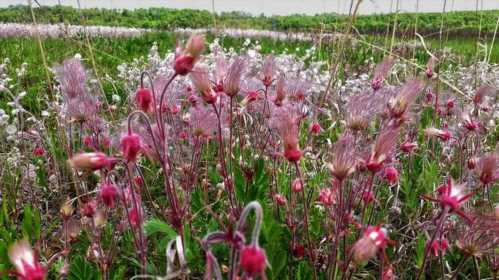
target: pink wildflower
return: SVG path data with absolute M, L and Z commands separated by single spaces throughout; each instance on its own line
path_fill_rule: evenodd
M 22 240 L 14 243 L 10 248 L 8 252 L 9 259 L 14 266 L 16 270 L 15 274 L 19 280 L 41 280 L 45 279 L 47 273 L 47 269 L 39 263 L 33 250 L 27 240 Z
M 266 266 L 266 262 L 267 264 L 266 258 L 265 251 L 256 245 L 248 245 L 250 246 L 245 246 L 241 249 L 240 258 L 240 265 L 243 270 L 251 276 L 255 276 L 264 273 Z
M 204 49 L 204 38 L 199 35 L 192 35 L 189 39 L 186 45 L 185 49 L 181 50 L 178 46 L 176 51 L 174 65 L 174 69 L 177 74 L 184 76 L 191 72 L 196 62 L 199 60 L 200 56 Z

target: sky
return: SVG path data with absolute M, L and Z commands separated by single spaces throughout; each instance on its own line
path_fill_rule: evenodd
M 92 7 L 126 9 L 154 7 L 183 8 L 187 8 L 212 10 L 214 5 L 214 10 L 218 12 L 227 11 L 243 11 L 255 15 L 263 13 L 267 15 L 308 14 L 313 14 L 327 12 L 331 12 L 348 13 L 349 6 L 351 0 L 80 0 L 82 7 Z M 412 12 L 417 11 L 416 6 L 419 1 L 419 11 L 428 12 L 441 12 L 445 1 L 447 1 L 447 10 L 475 10 L 477 1 L 479 2 L 479 6 L 485 10 L 490 9 L 499 9 L 499 0 L 399 0 L 399 10 L 403 12 Z M 359 13 L 364 14 L 384 13 L 396 10 L 396 4 L 397 0 L 364 0 L 360 7 Z M 37 0 L 43 5 L 54 5 L 59 3 L 77 7 L 77 0 Z M 0 0 L 0 7 L 4 7 L 17 4 L 26 4 L 28 0 Z

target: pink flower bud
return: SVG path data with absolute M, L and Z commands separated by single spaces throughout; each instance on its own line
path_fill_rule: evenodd
M 141 143 L 139 135 L 133 133 L 129 133 L 121 138 L 121 149 L 124 157 L 127 161 L 131 162 L 136 160 L 139 152 L 140 152 L 141 148 Z
M 331 189 L 327 188 L 323 188 L 325 189 L 321 189 L 319 193 L 319 198 L 318 198 L 321 203 L 322 204 L 326 206 L 331 206 L 335 201 L 335 199 Z
M 116 199 L 118 195 L 118 190 L 116 186 L 112 184 L 108 183 L 105 183 L 100 186 L 100 196 L 103 202 L 106 206 L 110 208 L 114 208 Z
M 148 88 L 139 88 L 136 93 L 135 96 L 135 101 L 138 108 L 144 112 L 152 112 L 153 110 L 153 95 L 152 91 Z
M 475 157 L 468 159 L 467 164 L 468 169 L 472 170 L 475 169 L 476 165 L 477 165 L 478 159 Z
M 260 248 L 256 245 L 248 245 L 250 246 L 245 246 L 241 249 L 240 256 L 240 265 L 243 270 L 251 276 L 258 275 L 264 273 L 266 266 L 266 256 L 264 250 Z
M 45 152 L 44 148 L 39 146 L 38 146 L 34 148 L 33 151 L 33 155 L 39 157 L 43 156 Z
M 315 135 L 318 135 L 321 131 L 322 129 L 319 123 L 314 123 L 311 125 L 310 132 L 311 133 Z
M 454 108 L 454 100 L 451 99 L 447 101 L 446 106 L 449 111 L 451 109 Z
M 302 152 L 298 149 L 285 149 L 284 154 L 284 156 L 287 160 L 291 162 L 295 162 L 299 161 L 302 155 Z
M 409 154 L 413 152 L 418 146 L 416 142 L 404 141 L 406 142 L 402 143 L 400 147 L 403 152 L 407 154 Z
M 140 224 L 140 221 L 139 210 L 135 207 L 130 210 L 129 211 L 129 217 L 131 225 L 133 228 L 137 228 Z
M 101 169 L 106 167 L 110 167 L 114 161 L 102 152 L 93 152 L 91 153 L 81 153 L 74 156 L 69 160 L 70 165 L 75 169 L 80 170 L 88 170 L 92 171 Z
M 363 191 L 362 199 L 366 205 L 367 204 L 368 204 L 375 200 L 375 196 L 374 196 L 373 192 L 369 191 L 365 191 L 364 193 Z
M 134 180 L 135 185 L 140 186 L 141 186 L 145 183 L 144 182 L 141 176 L 135 176 L 133 180 Z
M 296 178 L 292 183 L 292 191 L 295 192 L 301 192 L 303 190 L 303 186 L 300 179 L 298 178 Z
M 280 194 L 275 194 L 274 196 L 275 202 L 276 200 L 277 205 L 282 206 L 284 206 L 287 202 L 286 198 L 282 195 Z
M 88 217 L 93 217 L 93 216 L 95 213 L 97 205 L 94 199 L 83 204 L 81 208 L 81 212 L 83 216 Z
M 384 168 L 384 177 L 388 182 L 390 184 L 395 184 L 398 180 L 399 175 L 397 169 L 391 166 Z
M 83 142 L 85 146 L 91 148 L 89 147 L 93 147 L 92 146 L 93 141 L 92 136 L 88 135 L 83 138 Z

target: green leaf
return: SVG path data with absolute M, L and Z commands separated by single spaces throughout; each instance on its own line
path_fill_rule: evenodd
M 70 280 L 96 280 L 101 279 L 101 278 L 98 271 L 95 266 L 85 261 L 83 257 L 79 256 L 81 257 L 76 257 L 72 262 L 70 266 L 70 272 L 67 279 Z
M 153 219 L 146 221 L 144 224 L 144 229 L 147 236 L 150 236 L 154 234 L 159 233 L 165 234 L 168 239 L 174 238 L 177 235 L 175 231 L 172 227 L 163 221 L 162 221 L 158 219 Z
M 39 238 L 41 230 L 41 220 L 39 212 L 35 210 L 29 205 L 27 205 L 24 209 L 24 214 L 22 226 L 22 231 L 25 236 L 28 236 L 31 241 L 37 240 Z

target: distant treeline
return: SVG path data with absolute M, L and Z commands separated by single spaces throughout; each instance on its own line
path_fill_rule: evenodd
M 327 13 L 314 15 L 256 16 L 240 12 L 226 12 L 215 14 L 205 10 L 156 8 L 129 10 L 121 10 L 99 9 L 95 8 L 79 10 L 71 7 L 62 6 L 44 7 L 35 9 L 37 21 L 41 23 L 60 23 L 136 27 L 157 29 L 192 28 L 221 27 L 263 29 L 289 32 L 296 31 L 316 31 L 323 30 L 324 32 L 341 31 L 348 21 L 348 16 L 332 13 Z M 438 36 L 443 18 L 443 28 L 445 35 L 456 36 L 464 36 L 477 35 L 479 31 L 485 36 L 490 35 L 494 33 L 499 15 L 499 9 L 490 11 L 452 12 L 447 13 L 442 17 L 442 13 L 405 13 L 397 15 L 397 34 L 413 34 L 417 23 L 417 29 L 419 33 L 426 35 L 434 34 Z M 377 15 L 358 16 L 355 23 L 356 28 L 360 33 L 375 34 L 381 34 L 392 28 L 396 14 L 381 14 Z M 0 9 L 0 22 L 32 22 L 29 7 L 20 5 Z

